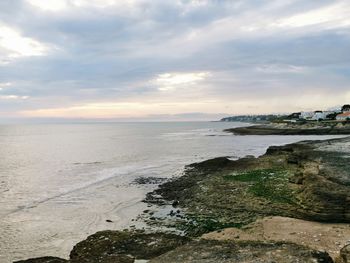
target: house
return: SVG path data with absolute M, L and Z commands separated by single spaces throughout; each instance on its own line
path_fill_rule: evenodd
M 328 117 L 329 115 L 335 113 L 332 111 L 316 111 L 313 117 L 314 120 L 325 120 L 330 118 Z
M 331 111 L 315 111 L 313 112 L 301 112 L 300 117 L 300 119 L 308 120 L 312 120 L 316 121 L 329 119 L 327 116 L 335 112 Z
M 300 119 L 311 120 L 314 115 L 314 112 L 301 112 L 299 119 L 300 117 Z
M 318 120 L 316 121 L 320 120 L 325 119 L 326 116 L 325 115 L 323 112 L 324 111 L 315 111 L 314 114 L 311 119 L 314 120 Z
M 350 120 L 350 111 L 349 111 L 347 112 L 346 112 L 339 114 L 336 116 L 336 120 L 341 121 L 343 121 Z

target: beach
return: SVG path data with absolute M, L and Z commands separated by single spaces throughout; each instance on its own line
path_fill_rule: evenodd
M 231 179 L 232 172 L 237 171 L 250 170 L 277 175 L 277 183 L 285 182 L 285 174 L 280 171 L 276 171 L 270 166 L 277 162 L 278 166 L 286 168 L 290 173 L 294 172 L 298 163 L 303 163 L 303 155 L 298 159 L 289 155 L 294 148 L 303 153 L 305 147 L 311 151 L 315 145 L 321 145 L 335 151 L 342 149 L 348 150 L 347 144 L 343 144 L 343 139 L 334 139 L 335 145 L 331 139 L 323 142 L 315 141 L 288 146 L 261 148 L 262 153 L 267 150 L 267 154 L 257 158 L 260 154 L 239 157 L 222 157 L 187 166 L 184 171 L 183 176 L 177 177 L 167 182 L 156 181 L 154 185 L 154 176 L 144 175 L 145 179 L 134 183 L 145 190 L 136 197 L 135 203 L 111 211 L 108 217 L 104 218 L 104 226 L 99 230 L 110 229 L 121 230 L 126 227 L 132 231 L 142 231 L 142 233 L 150 233 L 156 231 L 161 231 L 165 233 L 184 234 L 190 238 L 198 237 L 204 234 L 223 229 L 240 228 L 247 226 L 257 220 L 270 216 L 281 216 L 287 218 L 295 218 L 325 222 L 343 223 L 347 221 L 346 217 L 341 217 L 332 210 L 327 214 L 307 213 L 301 209 L 297 209 L 292 201 L 294 197 L 289 193 L 290 189 L 281 188 L 281 193 L 288 193 L 282 197 L 273 196 L 272 200 L 268 197 L 241 196 L 239 192 L 245 192 L 247 188 L 241 182 Z M 123 225 L 113 225 L 124 213 L 129 220 Z M 45 250 L 36 256 L 52 255 L 62 257 L 62 254 L 53 254 Z M 285 140 L 298 141 L 299 137 L 276 137 Z M 92 246 L 90 250 L 94 250 L 93 244 L 83 240 L 84 247 Z M 208 138 L 221 136 L 221 134 L 206 134 Z M 336 240 L 338 247 L 344 245 L 344 241 Z M 98 232 L 95 236 L 106 236 L 105 232 Z M 92 204 L 92 208 L 95 209 L 102 204 Z M 331 256 L 338 255 L 339 251 L 332 251 Z M 228 198 L 230 194 L 234 194 L 234 199 Z M 73 255 L 81 253 L 75 249 Z M 141 202 L 148 193 L 145 202 Z M 113 231 L 107 235 L 115 235 Z M 339 142 L 345 147 L 339 147 Z M 235 191 L 231 192 L 233 184 Z M 126 193 L 132 193 L 129 188 Z M 126 238 L 133 239 L 132 235 Z M 233 139 L 238 137 L 230 135 Z M 142 259 L 142 255 L 138 256 Z
M 108 229 L 116 230 L 143 223 L 132 221 L 148 207 L 142 201 L 148 192 L 155 190 L 164 179 L 181 176 L 186 165 L 219 156 L 226 156 L 234 160 L 247 155 L 260 156 L 271 145 L 279 145 L 316 137 L 280 136 L 261 137 L 255 136 L 242 138 L 222 131 L 227 128 L 246 125 L 242 123 L 196 122 L 192 123 L 123 123 L 35 125 L 2 125 L 0 131 L 2 141 L 1 200 L 0 261 L 5 263 L 23 259 L 48 255 L 68 258 L 73 245 L 98 231 Z M 139 184 L 137 178 L 157 178 L 154 182 Z

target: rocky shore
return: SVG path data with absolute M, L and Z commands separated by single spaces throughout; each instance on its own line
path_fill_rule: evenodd
M 225 130 L 226 132 L 230 132 L 236 135 L 350 135 L 350 124 L 346 123 L 331 123 L 313 122 L 311 123 L 302 123 L 304 124 L 296 123 L 272 123 L 268 124 L 234 128 Z
M 138 219 L 147 222 L 151 228 L 142 230 L 108 231 L 98 232 L 79 243 L 73 248 L 69 260 L 54 258 L 33 259 L 19 262 L 34 263 L 57 263 L 68 262 L 72 263 L 113 262 L 148 262 L 152 263 L 173 262 L 277 262 L 285 263 L 300 262 L 329 262 L 346 263 L 350 261 L 350 137 L 320 141 L 308 141 L 277 147 L 270 147 L 264 155 L 258 158 L 248 156 L 236 161 L 223 157 L 189 165 L 183 176 L 161 184 L 157 190 L 148 194 L 145 200 L 149 207 Z

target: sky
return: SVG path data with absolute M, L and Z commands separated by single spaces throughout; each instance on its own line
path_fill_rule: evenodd
M 0 120 L 11 119 L 61 118 L 68 119 L 169 120 L 195 120 L 214 119 L 230 115 L 280 113 L 325 109 L 350 102 L 350 1 L 346 0 L 283 0 L 231 0 L 44 0 L 0 0 Z

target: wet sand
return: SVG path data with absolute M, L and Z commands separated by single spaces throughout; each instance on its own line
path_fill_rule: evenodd
M 145 195 L 151 188 L 141 188 L 135 185 L 123 186 L 114 185 L 112 181 L 108 181 L 103 184 L 49 200 L 34 207 L 19 210 L 8 215 L 0 220 L 1 227 L 0 232 L 1 253 L 0 258 L 0 262 L 10 262 L 31 257 L 38 257 L 46 255 L 68 258 L 72 248 L 76 243 L 97 231 L 108 229 L 122 229 L 136 223 L 131 221 L 146 208 L 146 204 L 141 202 Z M 67 215 L 67 204 L 71 212 Z M 93 198 L 86 199 L 86 196 L 96 196 Z M 11 239 L 6 231 L 11 232 Z M 17 224 L 18 230 L 13 230 Z

